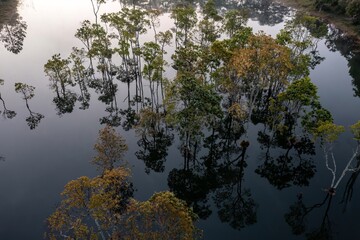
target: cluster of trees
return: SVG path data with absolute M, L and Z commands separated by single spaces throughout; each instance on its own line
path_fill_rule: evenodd
M 252 197 L 250 188 L 244 185 L 247 151 L 250 144 L 247 132 L 252 123 L 264 126 L 258 133 L 258 140 L 264 153 L 264 158 L 255 172 L 279 189 L 294 185 L 307 186 L 317 170 L 311 156 L 316 154 L 312 136 L 321 134 L 320 128 L 334 123 L 331 114 L 320 105 L 316 87 L 309 78 L 310 70 L 323 60 L 317 53 L 317 41 L 327 35 L 327 27 L 314 17 L 299 15 L 288 23 L 274 39 L 262 32 L 254 33 L 246 24 L 248 17 L 247 12 L 242 9 L 235 9 L 222 13 L 218 11 L 214 1 L 210 0 L 202 4 L 200 17 L 195 5 L 185 1 L 172 6 L 171 11 L 174 27 L 164 31 L 159 31 L 159 18 L 162 12 L 158 10 L 123 6 L 119 12 L 98 15 L 99 9 L 105 1 L 92 1 L 95 21 L 84 20 L 75 35 L 83 44 L 83 48 L 74 48 L 69 57 L 63 58 L 57 53 L 43 66 L 55 95 L 54 100 L 58 114 L 70 113 L 78 100 L 81 104 L 80 110 L 89 108 L 91 88 L 97 93 L 100 101 L 104 102 L 108 116 L 101 118 L 100 122 L 116 127 L 121 125 L 126 131 L 134 127 L 139 138 L 136 156 L 145 163 L 147 173 L 164 171 L 168 148 L 173 144 L 176 135 L 179 140 L 179 149 L 183 159 L 182 167 L 171 169 L 168 178 L 169 189 L 178 197 L 184 200 L 203 219 L 209 217 L 212 211 L 208 202 L 211 195 L 218 210 L 219 218 L 237 229 L 256 223 L 257 203 Z M 165 61 L 170 44 L 175 48 L 171 64 Z M 171 80 L 164 72 L 171 66 L 177 72 Z M 127 101 L 123 110 L 118 105 L 119 96 Z M 127 88 L 125 97 L 117 94 L 120 87 Z M 102 171 L 113 167 L 110 160 Z M 103 168 L 102 156 L 96 164 Z M 153 36 L 153 40 L 141 42 L 149 36 Z M 124 145 L 120 141 L 117 146 Z
M 314 3 L 315 7 L 321 11 L 321 10 L 333 12 L 341 14 L 344 14 L 351 18 L 354 24 L 360 24 L 360 1 L 358 0 L 315 0 Z
M 327 35 L 327 27 L 314 17 L 299 15 L 285 25 L 276 37 L 269 36 L 262 32 L 254 33 L 246 24 L 250 14 L 242 8 L 219 12 L 215 1 L 201 2 L 201 10 L 191 1 L 179 1 L 169 7 L 174 24 L 172 29 L 159 31 L 161 8 L 157 9 L 123 5 L 118 12 L 99 14 L 99 10 L 106 0 L 91 0 L 95 21 L 84 20 L 74 36 L 84 45 L 80 48 L 73 48 L 71 54 L 66 57 L 56 54 L 43 66 L 54 95 L 53 102 L 59 115 L 71 113 L 78 102 L 81 110 L 89 109 L 92 95 L 97 94 L 97 99 L 105 104 L 107 115 L 100 119 L 100 123 L 108 125 L 100 133 L 95 149 L 98 154 L 93 161 L 101 174 L 95 178 L 82 177 L 67 184 L 62 194 L 63 199 L 54 214 L 48 219 L 49 231 L 47 236 L 51 239 L 61 238 L 112 239 L 191 239 L 198 233 L 193 224 L 194 215 L 188 206 L 201 218 L 205 219 L 211 215 L 210 197 L 215 204 L 219 218 L 238 230 L 257 222 L 257 204 L 245 182 L 249 143 L 248 130 L 251 125 L 259 125 L 258 138 L 263 157 L 255 172 L 277 188 L 281 189 L 293 186 L 307 186 L 317 170 L 312 157 L 315 153 L 314 136 L 327 140 L 328 144 L 336 138 L 326 138 L 340 132 L 328 111 L 320 105 L 316 87 L 309 77 L 310 70 L 323 60 L 317 52 L 317 41 Z M 136 156 L 145 163 L 147 173 L 164 171 L 168 148 L 177 140 L 183 163 L 179 168 L 172 169 L 168 176 L 168 184 L 171 192 L 157 193 L 147 201 L 139 202 L 132 198 L 133 189 L 123 157 L 127 147 L 124 140 L 111 127 L 121 126 L 126 130 L 134 129 L 139 138 Z M 28 102 L 34 95 L 34 87 L 21 83 L 15 83 L 15 89 L 24 99 L 30 115 L 27 119 L 30 129 L 35 128 L 44 116 L 30 110 Z M 329 145 L 324 144 L 325 164 L 334 176 L 329 188 L 329 193 L 334 191 L 347 171 L 357 172 L 358 168 L 353 166 L 357 153 L 351 158 L 340 179 L 335 179 L 336 171 L 329 163 L 336 163 L 327 156 L 333 156 Z M 240 5 L 262 9 L 272 1 L 250 1 L 242 1 Z M 15 116 L 15 112 L 8 110 L 0 94 L 6 116 Z M 167 62 L 170 46 L 174 48 L 171 64 Z M 177 71 L 172 77 L 165 73 L 170 67 Z M 353 131 L 357 134 L 359 126 L 354 124 Z M 118 94 L 121 88 L 125 89 L 125 95 Z M 280 12 L 278 18 L 273 18 L 274 23 L 282 17 Z
M 163 192 L 155 193 L 149 200 L 142 202 L 133 199 L 134 190 L 130 178 L 131 171 L 125 165 L 124 154 L 127 150 L 127 146 L 122 136 L 116 133 L 112 127 L 107 126 L 99 131 L 99 138 L 94 147 L 97 153 L 93 160 L 100 170 L 101 175 L 91 178 L 83 176 L 66 184 L 62 193 L 62 200 L 56 210 L 47 220 L 48 226 L 47 239 L 172 239 L 182 239 L 187 240 L 196 239 L 201 233 L 194 225 L 196 216 L 183 200 L 176 198 L 172 192 Z

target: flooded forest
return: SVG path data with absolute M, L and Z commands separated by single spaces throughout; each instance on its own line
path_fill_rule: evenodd
M 0 0 L 0 239 L 230 239 L 356 239 L 360 232 L 360 196 L 357 179 L 360 172 L 360 50 L 356 40 L 342 32 L 332 24 L 272 0 L 176 0 L 172 1 L 156 0 Z

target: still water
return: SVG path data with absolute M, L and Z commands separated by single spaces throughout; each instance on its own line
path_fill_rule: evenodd
M 21 22 L 25 35 L 22 48 L 17 55 L 6 49 L 5 44 L 0 47 L 0 79 L 4 79 L 4 85 L 0 87 L 0 91 L 8 109 L 14 110 L 17 114 L 13 119 L 0 119 L 0 155 L 3 159 L 0 163 L 0 239 L 8 240 L 27 239 L 41 239 L 46 228 L 45 220 L 54 210 L 60 199 L 59 194 L 67 182 L 84 175 L 93 177 L 97 175 L 96 168 L 89 163 L 94 155 L 93 148 L 98 132 L 102 127 L 99 120 L 108 114 L 105 110 L 107 106 L 98 100 L 95 92 L 90 92 L 93 96 L 90 101 L 89 109 L 82 110 L 77 102 L 72 113 L 58 114 L 53 100 L 54 94 L 49 88 L 49 79 L 44 73 L 44 65 L 54 54 L 59 53 L 64 57 L 69 55 L 73 46 L 82 47 L 81 42 L 73 36 L 84 19 L 94 20 L 90 0 L 23 0 L 19 5 L 12 8 L 10 19 L 0 23 L 5 25 L 14 20 Z M 280 190 L 254 171 L 262 164 L 265 151 L 257 142 L 258 133 L 262 126 L 253 126 L 247 133 L 250 145 L 246 152 L 246 166 L 241 185 L 252 193 L 241 199 L 251 206 L 248 212 L 244 211 L 234 218 L 241 222 L 240 218 L 244 218 L 237 230 L 226 221 L 220 221 L 219 215 L 220 209 L 227 200 L 206 189 L 206 184 L 193 178 L 192 193 L 193 202 L 209 210 L 207 218 L 198 222 L 198 226 L 204 231 L 204 239 L 305 239 L 310 233 L 326 228 L 335 239 L 357 239 L 360 233 L 360 193 L 357 189 L 359 184 L 356 180 L 357 174 L 348 173 L 339 186 L 330 204 L 324 189 L 330 185 L 332 175 L 326 169 L 323 156 L 320 149 L 316 148 L 316 155 L 310 157 L 316 165 L 316 173 L 309 181 L 309 186 L 299 186 L 292 184 Z M 310 74 L 312 81 L 316 84 L 322 105 L 332 113 L 335 123 L 348 126 L 360 119 L 360 73 L 360 57 L 352 52 L 350 41 L 332 29 L 334 36 L 319 40 L 317 49 L 321 57 L 325 58 Z M 163 172 L 151 171 L 147 174 L 145 163 L 136 157 L 139 150 L 138 137 L 132 129 L 125 131 L 121 126 L 116 129 L 125 137 L 129 146 L 129 150 L 126 156 L 132 168 L 132 179 L 136 189 L 135 198 L 146 201 L 155 191 L 168 190 L 169 174 L 184 166 L 177 137 L 168 148 Z M 255 3 L 248 25 L 256 32 L 260 30 L 275 36 L 284 25 L 284 21 L 291 18 L 294 12 L 277 4 L 272 4 L 257 8 Z M 304 219 L 307 225 L 305 233 L 295 237 L 284 218 L 301 198 L 309 212 Z M 30 129 L 26 121 L 29 111 L 20 94 L 15 92 L 14 87 L 15 82 L 22 82 L 35 87 L 35 95 L 29 102 L 32 113 L 38 113 L 44 116 L 34 129 Z M 356 146 L 348 131 L 338 141 L 334 150 L 339 169 L 343 168 Z M 174 24 L 167 12 L 160 16 L 159 30 L 167 30 Z M 354 179 L 351 202 L 342 201 L 345 188 L 350 176 Z M 121 82 L 117 93 L 119 104 L 126 104 L 127 88 Z M 119 9 L 119 2 L 111 2 L 101 8 L 101 12 L 111 12 Z M 174 76 L 174 70 L 169 68 L 166 74 L 169 79 Z M 169 47 L 167 57 L 169 62 L 173 49 Z M 276 154 L 284 149 L 275 149 L 271 150 Z

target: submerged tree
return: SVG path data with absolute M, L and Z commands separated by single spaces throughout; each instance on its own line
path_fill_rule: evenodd
M 66 113 L 72 113 L 75 103 L 77 99 L 77 94 L 66 87 L 71 86 L 75 86 L 76 83 L 72 81 L 71 70 L 69 66 L 70 60 L 61 58 L 60 54 L 52 55 L 52 59 L 47 62 L 44 66 L 44 70 L 50 81 L 50 88 L 55 91 L 56 95 L 53 100 L 56 106 L 59 115 Z
M 99 167 L 99 168 L 103 173 L 107 170 L 112 170 L 117 165 L 123 165 L 126 163 L 124 159 L 124 155 L 128 148 L 126 144 L 125 139 L 114 131 L 116 130 L 108 125 L 99 131 L 99 136 L 97 142 L 94 147 L 97 153 L 92 162 Z
M 130 170 L 123 166 L 115 167 L 114 163 L 122 160 L 124 152 L 127 148 L 123 138 L 112 128 L 108 126 L 99 131 L 99 138 L 94 149 L 99 153 L 94 159 L 94 163 L 100 166 L 103 170 L 101 175 L 91 178 L 84 176 L 65 184 L 64 190 L 61 194 L 63 198 L 56 210 L 47 220 L 48 230 L 45 236 L 49 239 L 120 239 L 174 239 L 189 240 L 194 239 L 200 234 L 194 224 L 196 218 L 191 209 L 182 201 L 175 197 L 174 193 L 166 192 L 155 193 L 148 201 L 140 202 L 132 198 L 134 190 L 130 178 Z
M 280 45 L 272 38 L 262 33 L 249 37 L 247 46 L 243 49 L 237 50 L 232 58 L 231 64 L 236 71 L 237 76 L 232 83 L 231 81 L 229 88 L 239 89 L 239 98 L 243 97 L 248 107 L 249 118 L 250 120 L 253 110 L 261 104 L 256 104 L 261 96 L 266 96 L 265 101 L 268 102 L 269 97 L 276 97 L 288 85 L 293 65 L 290 60 L 290 50 L 286 47 Z
M 183 46 L 183 47 L 187 45 L 191 41 L 192 37 L 192 31 L 196 25 L 197 21 L 197 15 L 194 7 L 189 4 L 187 5 L 182 5 L 184 6 L 179 5 L 172 9 L 171 18 L 175 19 L 174 20 L 175 29 L 173 30 L 175 33 L 175 38 L 176 48 Z
M 360 170 L 360 166 L 354 166 L 354 161 L 358 156 L 359 152 L 360 140 L 360 121 L 350 126 L 351 131 L 353 134 L 357 144 L 356 148 L 342 171 L 340 176 L 337 176 L 337 165 L 335 157 L 333 151 L 334 143 L 338 138 L 341 133 L 345 131 L 345 127 L 337 125 L 331 122 L 325 122 L 319 125 L 314 131 L 314 136 L 321 139 L 321 145 L 324 153 L 325 161 L 326 168 L 331 172 L 332 178 L 331 183 L 328 190 L 334 193 L 347 172 L 356 172 Z
M 131 208 L 128 214 L 128 218 L 126 220 L 126 227 L 127 233 L 117 235 L 121 237 L 124 236 L 125 239 L 170 239 L 187 240 L 198 239 L 201 233 L 194 225 L 194 222 L 197 218 L 191 209 L 187 207 L 186 203 L 179 199 L 171 192 L 160 192 L 154 194 L 148 201 L 135 203 Z
M 57 209 L 47 220 L 49 229 L 48 235 L 49 239 L 67 238 L 84 239 L 109 239 L 117 233 L 117 225 L 121 220 L 121 216 L 127 209 L 134 191 L 131 183 L 128 178 L 130 173 L 127 169 L 121 167 L 110 170 L 105 170 L 102 176 L 91 178 L 83 176 L 66 184 L 62 193 L 63 199 Z

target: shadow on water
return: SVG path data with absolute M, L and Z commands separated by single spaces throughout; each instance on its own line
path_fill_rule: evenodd
M 332 224 L 329 215 L 330 210 L 332 206 L 333 199 L 334 193 L 328 192 L 323 200 L 319 203 L 308 206 L 304 204 L 303 196 L 300 192 L 297 197 L 297 201 L 291 206 L 289 212 L 284 215 L 285 220 L 290 227 L 294 235 L 301 235 L 305 234 L 306 239 L 310 240 L 323 239 L 333 239 Z M 318 209 L 322 209 L 323 213 L 320 221 L 321 222 L 319 227 L 309 229 L 307 225 L 307 218 L 311 213 Z
M 348 62 L 349 74 L 352 78 L 352 82 L 353 86 L 354 94 L 355 97 L 360 97 L 360 47 L 357 41 L 349 36 L 348 36 L 341 31 L 337 29 L 332 26 L 330 26 L 328 35 L 325 43 L 330 51 L 338 51 L 341 55 L 345 57 Z

